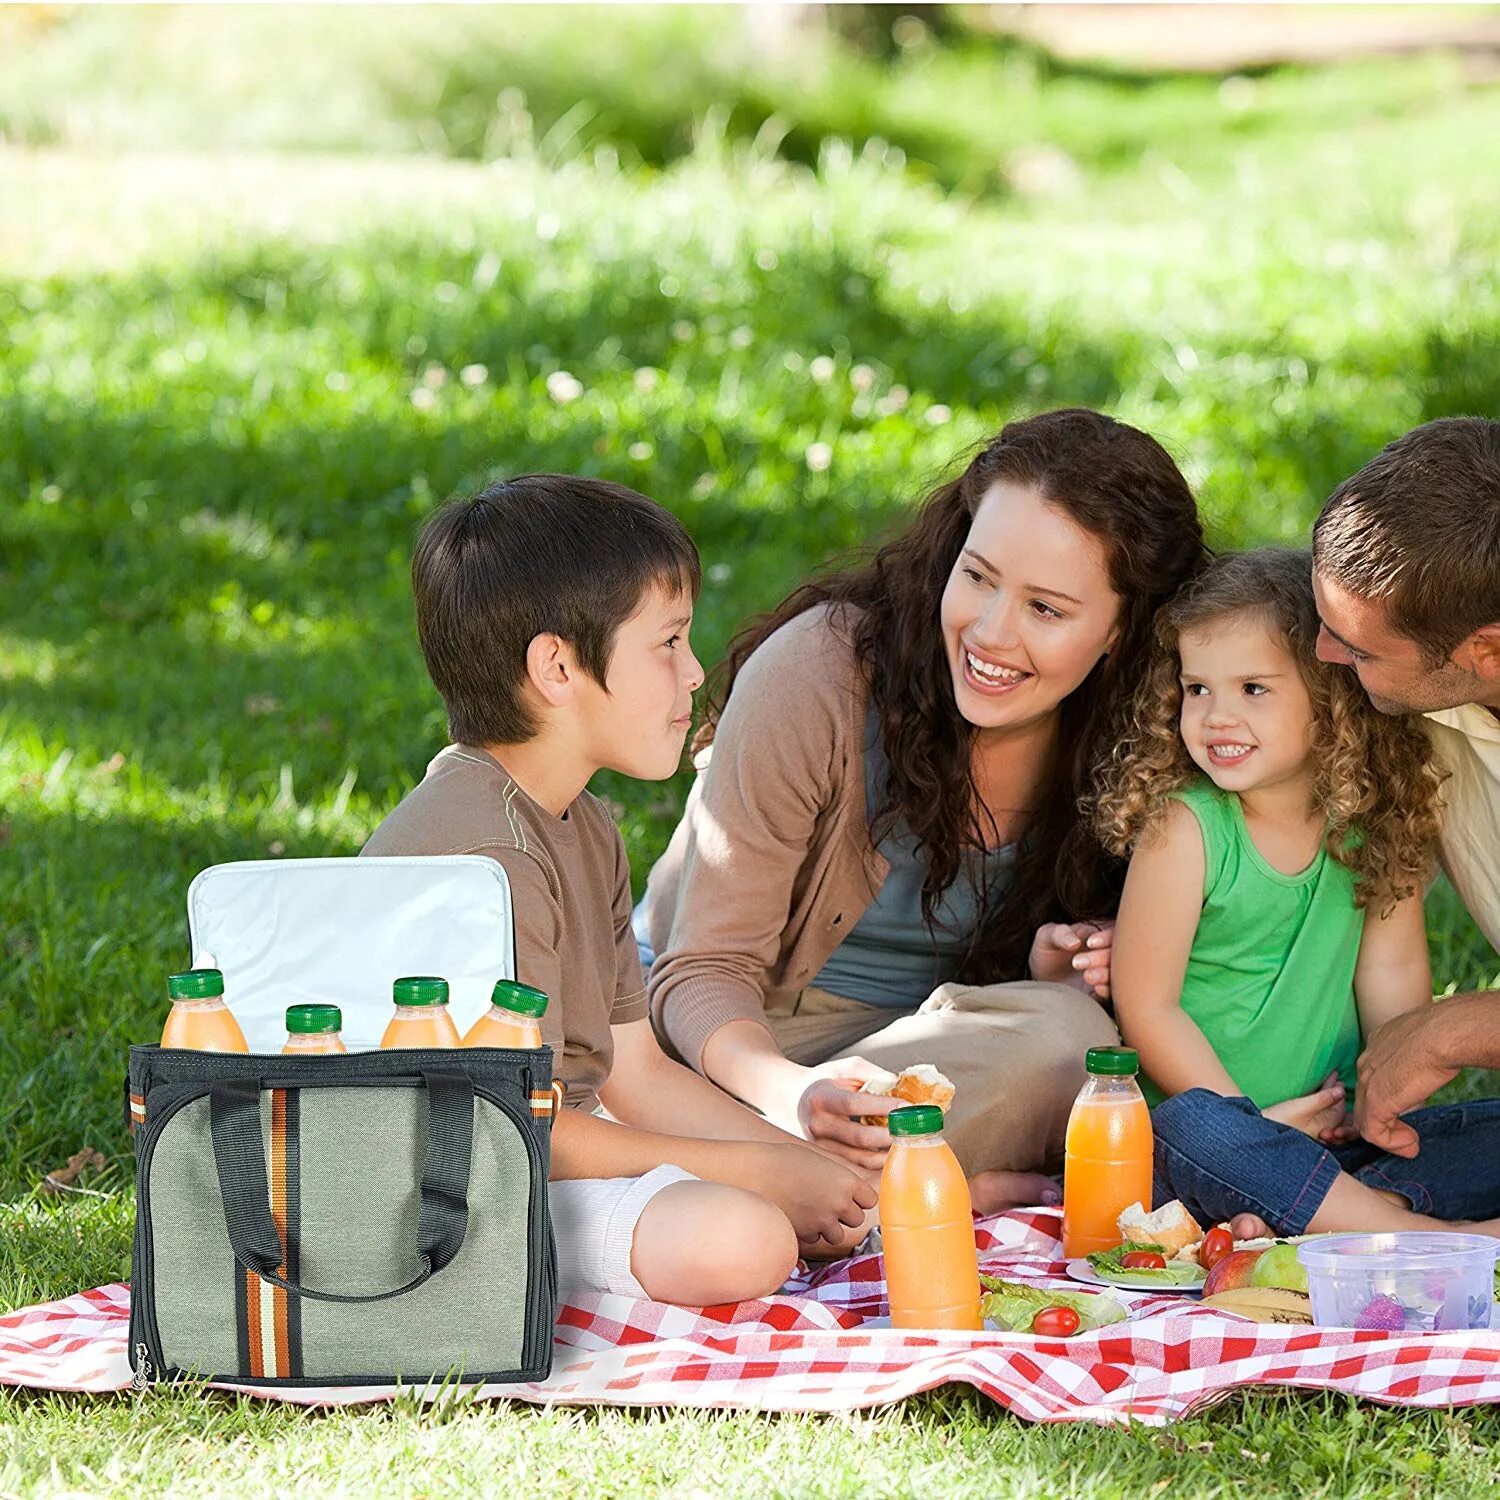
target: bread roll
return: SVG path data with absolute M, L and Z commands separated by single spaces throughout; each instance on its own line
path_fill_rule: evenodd
M 1178 1200 L 1173 1200 L 1148 1215 L 1140 1202 L 1132 1203 L 1118 1216 L 1117 1227 L 1122 1242 L 1160 1245 L 1165 1258 L 1172 1259 L 1178 1250 L 1203 1238 L 1203 1229 Z
M 858 1092 L 872 1095 L 895 1097 L 904 1106 L 934 1103 L 946 1113 L 955 1095 L 955 1089 L 951 1082 L 932 1065 L 921 1064 L 906 1068 L 899 1074 L 884 1072 L 864 1082 Z M 885 1116 L 875 1115 L 862 1117 L 862 1123 L 876 1125 L 885 1124 Z

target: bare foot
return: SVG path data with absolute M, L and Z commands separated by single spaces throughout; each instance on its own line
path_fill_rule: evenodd
M 1236 1241 L 1274 1237 L 1274 1232 L 1261 1217 L 1249 1213 L 1243 1213 L 1234 1217 L 1230 1222 L 1232 1235 Z
M 968 1180 L 974 1211 L 983 1214 L 993 1214 L 1012 1207 L 1041 1205 L 1056 1206 L 1062 1202 L 1062 1195 L 1056 1179 L 1040 1173 L 991 1170 L 978 1173 Z

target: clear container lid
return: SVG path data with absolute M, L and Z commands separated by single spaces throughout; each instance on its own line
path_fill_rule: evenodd
M 1467 1269 L 1493 1264 L 1500 1255 L 1500 1240 L 1483 1235 L 1414 1231 L 1321 1236 L 1298 1245 L 1298 1258 L 1310 1271 L 1332 1276 L 1363 1275 L 1373 1271 L 1419 1270 L 1428 1272 Z

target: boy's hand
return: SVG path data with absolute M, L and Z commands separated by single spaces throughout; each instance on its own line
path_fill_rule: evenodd
M 743 1162 L 735 1177 L 736 1184 L 756 1192 L 777 1205 L 792 1223 L 800 1246 L 810 1248 L 823 1241 L 829 1244 L 848 1243 L 850 1230 L 861 1227 L 879 1199 L 875 1187 L 856 1172 L 816 1150 L 793 1143 L 785 1145 L 755 1142 L 738 1144 L 732 1149 L 743 1154 Z
M 1110 998 L 1110 973 L 1115 923 L 1111 921 L 1044 924 L 1037 932 L 1030 953 L 1028 968 L 1032 978 L 1041 981 L 1066 983 L 1102 999 Z
M 814 1146 L 865 1172 L 878 1172 L 882 1167 L 891 1142 L 886 1126 L 861 1124 L 861 1116 L 884 1116 L 903 1102 L 893 1097 L 858 1093 L 862 1081 L 887 1072 L 861 1058 L 851 1057 L 830 1061 L 813 1070 L 815 1080 L 798 1096 L 797 1121 L 802 1134 Z
M 1330 1073 L 1317 1090 L 1307 1095 L 1283 1101 L 1261 1111 L 1265 1117 L 1291 1126 L 1316 1139 L 1331 1144 L 1338 1144 L 1354 1137 L 1345 1134 L 1347 1116 L 1344 1086 L 1336 1073 Z

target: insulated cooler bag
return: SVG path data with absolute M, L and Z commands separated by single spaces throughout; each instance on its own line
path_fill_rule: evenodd
M 488 1382 L 542 1379 L 549 1373 L 557 1297 L 555 1254 L 546 1202 L 553 1106 L 551 1049 L 372 1050 L 312 1058 L 281 1054 L 283 1005 L 325 999 L 344 1007 L 346 1042 L 372 1047 L 390 1010 L 390 981 L 413 971 L 467 976 L 468 1007 L 479 1011 L 495 978 L 513 977 L 509 896 L 503 870 L 489 859 L 273 861 L 213 867 L 195 879 L 188 899 L 194 963 L 224 969 L 227 1001 L 257 1053 L 224 1054 L 140 1046 L 130 1048 L 127 1110 L 135 1136 L 137 1197 L 130 1308 L 131 1363 L 139 1384 L 180 1375 L 247 1385 L 386 1385 L 448 1378 Z
M 202 1053 L 148 1046 L 131 1048 L 129 1085 L 136 1116 L 137 1202 L 130 1312 L 132 1364 L 141 1380 L 175 1376 L 281 1385 L 422 1383 L 454 1373 L 465 1380 L 497 1382 L 546 1378 L 556 1309 L 556 1272 L 546 1195 L 552 1106 L 550 1050 L 442 1049 L 375 1052 L 313 1058 Z

